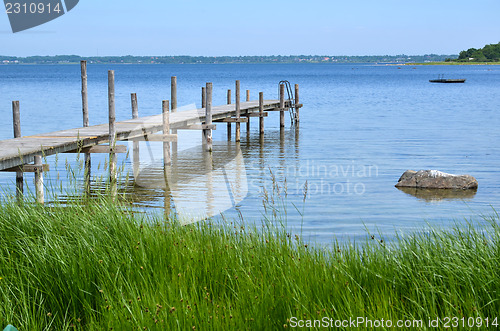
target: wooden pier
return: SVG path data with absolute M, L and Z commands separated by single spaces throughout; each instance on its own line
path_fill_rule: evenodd
M 38 203 L 44 203 L 43 190 L 43 173 L 50 168 L 42 163 L 43 157 L 63 153 L 85 153 L 85 180 L 90 186 L 90 153 L 105 153 L 110 155 L 110 182 L 116 181 L 116 153 L 126 153 L 126 146 L 115 144 L 119 141 L 160 141 L 164 143 L 164 164 L 170 164 L 170 142 L 175 152 L 178 130 L 201 130 L 203 143 L 208 153 L 212 152 L 212 130 L 216 129 L 216 122 L 227 123 L 228 139 L 231 139 L 231 124 L 236 123 L 235 141 L 240 142 L 240 123 L 247 123 L 247 131 L 250 127 L 250 119 L 254 117 L 259 118 L 260 135 L 264 133 L 264 119 L 270 111 L 280 111 L 280 128 L 284 127 L 285 112 L 292 108 L 295 112 L 295 119 L 298 120 L 298 111 L 302 107 L 298 99 L 298 85 L 295 85 L 295 97 L 285 97 L 284 86 L 280 85 L 280 99 L 264 99 L 263 93 L 259 92 L 259 100 L 250 102 L 250 91 L 246 91 L 246 102 L 240 102 L 240 81 L 235 82 L 235 102 L 231 103 L 231 90 L 228 91 L 228 104 L 217 106 L 212 106 L 212 83 L 208 83 L 202 89 L 202 108 L 177 111 L 177 77 L 171 78 L 171 102 L 164 100 L 162 106 L 162 114 L 139 118 L 138 110 L 137 95 L 132 92 L 131 99 L 132 119 L 115 123 L 114 71 L 108 71 L 108 101 L 109 123 L 99 125 L 89 126 L 87 82 L 87 61 L 81 61 L 83 127 L 29 136 L 21 136 L 20 114 L 23 105 L 18 101 L 12 102 L 13 116 L 14 139 L 0 141 L 0 171 L 16 172 L 16 189 L 18 198 L 22 198 L 23 190 L 23 172 L 35 172 L 35 180 L 37 199 Z M 134 156 L 136 152 L 136 144 L 134 144 Z

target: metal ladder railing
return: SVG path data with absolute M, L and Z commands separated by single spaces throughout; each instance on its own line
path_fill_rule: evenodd
M 297 119 L 295 104 L 295 97 L 294 92 L 292 89 L 290 82 L 286 80 L 283 80 L 279 82 L 280 87 L 281 89 L 281 85 L 285 85 L 285 89 L 288 96 L 289 113 L 290 115 L 291 122 L 292 126 Z M 287 101 L 286 99 L 285 102 Z

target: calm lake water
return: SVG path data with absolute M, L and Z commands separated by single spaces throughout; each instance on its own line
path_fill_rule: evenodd
M 272 191 L 272 175 L 282 188 L 286 177 L 286 214 L 282 220 L 296 233 L 301 233 L 310 240 L 327 244 L 335 240 L 364 240 L 368 230 L 390 237 L 397 232 L 408 233 L 423 231 L 429 225 L 446 228 L 468 219 L 480 220 L 481 215 L 492 215 L 500 200 L 500 118 L 499 114 L 500 66 L 398 66 L 350 64 L 214 65 L 88 65 L 89 101 L 91 124 L 107 123 L 107 69 L 115 69 L 117 120 L 130 119 L 130 92 L 138 93 L 140 116 L 152 115 L 161 113 L 161 99 L 170 99 L 170 76 L 178 76 L 178 106 L 200 106 L 201 87 L 209 80 L 214 83 L 214 105 L 226 104 L 226 89 L 234 89 L 234 80 L 241 79 L 242 90 L 250 89 L 253 101 L 261 90 L 267 99 L 277 99 L 278 82 L 285 79 L 300 84 L 302 110 L 299 130 L 291 127 L 288 118 L 286 130 L 279 132 L 279 114 L 274 112 L 266 119 L 264 140 L 259 139 L 257 118 L 253 120 L 250 134 L 242 124 L 241 155 L 236 144 L 227 142 L 225 125 L 219 124 L 214 134 L 215 146 L 214 159 L 220 154 L 234 161 L 231 166 L 211 174 L 213 199 L 219 194 L 226 204 L 229 190 L 229 206 L 223 205 L 225 219 L 236 219 L 241 214 L 247 222 L 259 221 L 271 211 L 263 206 L 264 190 Z M 33 66 L 0 66 L 0 139 L 12 138 L 11 100 L 20 100 L 23 136 L 81 126 L 80 65 Z M 158 153 L 162 143 L 141 146 L 141 152 L 156 156 L 155 161 L 146 164 L 135 185 L 131 182 L 123 186 L 138 208 L 157 210 L 164 207 L 190 209 L 196 214 L 208 190 L 203 189 L 206 172 L 181 179 L 175 190 L 165 193 Z M 477 192 L 456 196 L 431 196 L 400 191 L 393 186 L 406 169 L 437 169 L 445 172 L 474 175 L 480 184 Z M 180 134 L 178 165 L 179 173 L 203 168 L 203 153 L 199 153 L 200 132 L 184 132 Z M 66 163 L 76 169 L 79 163 L 76 156 L 68 155 L 47 158 L 51 166 L 48 185 L 67 185 Z M 466 84 L 432 84 L 427 81 L 443 73 L 446 78 L 467 78 Z M 93 155 L 93 175 L 104 175 L 105 155 Z M 0 187 L 12 191 L 16 175 L 0 172 Z M 134 168 L 131 156 L 120 155 L 119 161 L 130 174 Z M 27 174 L 28 186 L 32 186 L 31 175 Z M 304 202 L 304 186 L 308 194 Z

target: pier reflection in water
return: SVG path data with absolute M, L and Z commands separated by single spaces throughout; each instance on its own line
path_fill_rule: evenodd
M 212 153 L 205 152 L 201 144 L 172 154 L 172 164 L 163 166 L 163 162 L 153 159 L 141 159 L 140 164 L 134 166 L 135 187 L 156 192 L 161 189 L 165 191 L 165 202 L 166 214 L 171 209 L 175 211 L 180 222 L 186 224 L 212 217 L 221 213 L 233 207 L 244 199 L 248 192 L 248 187 L 244 159 L 239 144 L 228 142 L 214 142 Z M 152 155 L 156 155 L 156 146 L 150 146 Z
M 214 141 L 212 154 L 205 152 L 202 145 L 188 144 L 188 148 L 178 147 L 178 152 L 172 152 L 172 164 L 163 165 L 162 143 L 153 142 L 149 143 L 141 142 L 139 148 L 136 143 L 130 143 L 130 161 L 128 165 L 134 172 L 124 189 L 128 200 L 133 202 L 136 207 L 165 207 L 166 215 L 174 211 L 183 225 L 218 215 L 240 205 L 250 192 L 254 197 L 270 178 L 270 172 L 278 171 L 277 168 L 284 168 L 290 160 L 290 153 L 286 149 L 291 148 L 298 160 L 299 144 L 298 129 L 294 128 L 290 130 L 270 130 L 266 135 L 250 134 L 239 143 L 232 141 Z

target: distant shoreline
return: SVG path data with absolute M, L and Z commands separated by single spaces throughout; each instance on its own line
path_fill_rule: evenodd
M 395 63 L 400 64 L 404 64 L 411 61 L 416 63 L 423 62 L 438 62 L 450 58 L 456 58 L 456 55 L 439 55 L 435 54 L 417 55 L 403 55 L 381 55 L 359 56 L 344 56 L 310 55 L 270 56 L 129 56 L 94 56 L 84 57 L 77 55 L 35 56 L 21 57 L 0 55 L 0 64 L 73 64 L 78 63 L 82 60 L 86 60 L 90 64 L 102 63 L 103 64 L 267 64 L 299 63 L 334 64 L 352 64 L 359 63 L 390 64 Z

